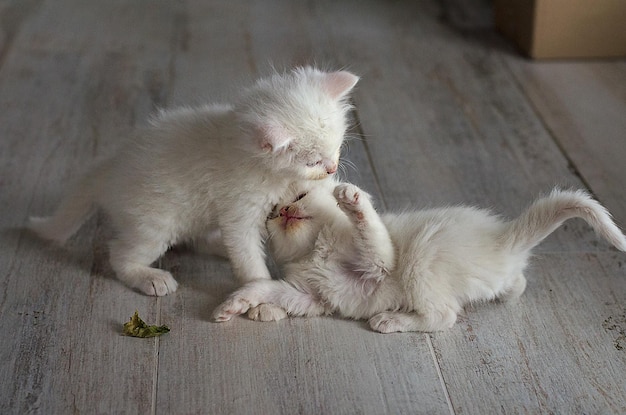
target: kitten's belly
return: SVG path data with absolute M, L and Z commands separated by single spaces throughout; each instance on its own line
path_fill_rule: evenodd
M 340 314 L 344 317 L 356 319 L 368 318 L 383 311 L 392 311 L 400 308 L 400 295 L 395 296 L 391 293 L 389 281 L 382 282 L 378 283 L 371 279 L 361 279 L 357 274 L 341 270 L 337 270 L 331 273 L 332 277 L 324 278 L 320 281 L 316 281 L 315 285 L 319 287 L 319 292 L 322 298 L 330 305 L 332 309 Z

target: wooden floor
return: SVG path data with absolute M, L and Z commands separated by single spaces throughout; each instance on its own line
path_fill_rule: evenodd
M 5 414 L 229 414 L 489 414 L 494 413 L 625 414 L 626 405 L 626 255 L 613 250 L 580 221 L 571 221 L 542 244 L 528 272 L 529 286 L 518 305 L 487 304 L 468 307 L 451 330 L 445 332 L 381 335 L 370 331 L 364 322 L 328 318 L 294 319 L 273 323 L 255 323 L 240 317 L 227 324 L 211 323 L 210 312 L 235 286 L 228 263 L 191 253 L 168 253 L 159 265 L 174 272 L 181 286 L 174 295 L 154 299 L 133 292 L 115 280 L 107 264 L 106 217 L 94 217 L 65 248 L 53 248 L 22 229 L 28 216 L 51 213 L 67 185 L 114 151 L 135 126 L 141 126 L 156 107 L 227 100 L 234 90 L 270 70 L 315 62 L 329 68 L 346 67 L 363 76 L 354 95 L 356 127 L 344 158 L 354 164 L 345 177 L 372 192 L 384 210 L 463 203 L 489 206 L 509 217 L 516 214 L 534 197 L 556 186 L 587 188 L 610 209 L 619 223 L 626 226 L 626 61 L 534 63 L 524 59 L 492 29 L 489 1 L 420 0 L 264 1 L 153 0 L 113 1 L 57 0 L 5 0 L 0 2 L 0 345 L 0 413 Z M 157 340 L 122 337 L 121 326 L 137 310 L 149 322 L 169 325 L 172 332 Z

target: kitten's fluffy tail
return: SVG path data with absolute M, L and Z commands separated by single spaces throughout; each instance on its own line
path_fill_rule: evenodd
M 95 177 L 92 175 L 86 178 L 65 197 L 53 215 L 48 217 L 30 217 L 27 227 L 43 238 L 63 245 L 71 236 L 79 230 L 82 225 L 91 215 L 95 209 L 96 184 Z
M 528 251 L 537 245 L 545 238 L 553 232 L 565 221 L 571 218 L 582 218 L 601 236 L 621 251 L 626 251 L 626 239 L 623 234 L 613 221 L 608 211 L 583 190 L 573 191 L 565 191 L 554 189 L 551 194 L 536 201 L 514 221 L 509 222 L 509 226 L 505 233 L 504 238 L 513 250 Z

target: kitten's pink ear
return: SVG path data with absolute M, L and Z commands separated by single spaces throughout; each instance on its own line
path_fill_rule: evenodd
M 358 81 L 359 77 L 347 71 L 339 71 L 337 72 L 328 73 L 324 75 L 323 84 L 324 89 L 329 93 L 332 98 L 337 99 L 342 98 L 351 91 Z
M 287 148 L 292 139 L 291 135 L 286 130 L 280 126 L 268 124 L 258 127 L 257 131 L 259 136 L 260 145 L 262 149 L 274 153 L 279 152 Z

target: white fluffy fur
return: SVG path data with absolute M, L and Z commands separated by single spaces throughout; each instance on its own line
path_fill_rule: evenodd
M 328 73 L 307 67 L 262 79 L 245 92 L 231 105 L 209 105 L 197 108 L 183 108 L 161 112 L 151 123 L 151 127 L 139 134 L 115 157 L 98 168 L 80 183 L 63 201 L 54 215 L 47 218 L 32 218 L 30 227 L 43 237 L 62 243 L 78 230 L 96 206 L 102 207 L 111 217 L 117 235 L 110 245 L 111 264 L 120 280 L 146 294 L 159 296 L 174 292 L 178 285 L 169 272 L 149 267 L 171 245 L 212 235 L 222 239 L 235 274 L 240 281 L 271 278 L 265 263 L 263 244 L 266 214 L 283 195 L 291 182 L 324 179 L 336 172 L 349 108 L 347 96 L 359 78 L 346 71 Z
M 477 301 L 518 298 L 523 292 L 527 283 L 523 273 L 532 249 L 566 220 L 575 217 L 583 218 L 602 236 L 622 251 L 626 250 L 626 240 L 603 207 L 582 191 L 553 191 L 549 196 L 540 198 L 515 220 L 504 221 L 486 211 L 468 207 L 458 207 L 392 214 L 378 215 L 372 206 L 368 195 L 354 185 L 346 184 L 335 185 L 330 180 L 326 185 L 310 190 L 307 195 L 277 208 L 268 221 L 271 238 L 272 251 L 278 261 L 284 264 L 285 279 L 277 281 L 257 281 L 249 283 L 231 295 L 214 313 L 215 321 L 225 321 L 252 308 L 249 318 L 265 320 L 279 319 L 286 316 L 275 309 L 279 306 L 292 316 L 311 316 L 337 312 L 342 316 L 355 319 L 368 318 L 371 328 L 382 333 L 409 331 L 436 331 L 451 327 L 465 304 Z M 264 303 L 264 309 L 257 308 Z

